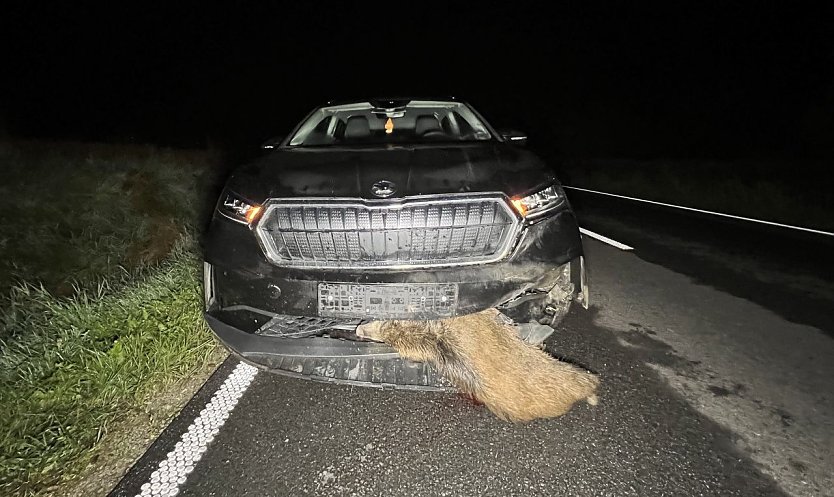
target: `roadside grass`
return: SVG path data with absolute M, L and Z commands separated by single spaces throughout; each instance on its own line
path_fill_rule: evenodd
M 153 147 L 65 143 L 19 142 L 0 144 L 0 160 L 5 180 L 0 187 L 0 366 L 0 495 L 38 495 L 53 487 L 77 478 L 97 456 L 97 449 L 109 430 L 119 431 L 119 423 L 205 367 L 212 356 L 216 359 L 217 344 L 201 318 L 200 260 L 194 238 L 218 175 L 212 154 L 202 151 L 165 150 Z
M 0 422 L 2 438 L 0 445 L 0 494 L 26 494 L 76 476 L 93 456 L 89 449 L 99 442 L 115 420 L 129 410 L 141 407 L 173 381 L 190 375 L 204 363 L 214 351 L 215 343 L 202 321 L 197 259 L 187 246 L 179 245 L 169 259 L 153 271 L 113 293 L 105 283 L 92 290 L 83 290 L 71 298 L 59 299 L 40 288 L 21 286 L 13 290 L 12 305 L 0 317 L 3 327 L 12 329 L 12 339 L 0 341 Z
M 789 164 L 742 162 L 602 160 L 568 160 L 561 166 L 560 176 L 565 184 L 651 200 L 811 228 L 834 231 L 834 192 L 822 179 L 826 177 L 826 165 L 808 163 L 800 166 Z

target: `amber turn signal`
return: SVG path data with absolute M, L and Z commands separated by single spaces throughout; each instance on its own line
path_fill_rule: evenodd
M 511 199 L 511 202 L 514 207 L 519 213 L 523 218 L 526 215 L 527 209 L 522 199 Z
M 249 224 L 253 224 L 258 217 L 262 209 L 262 206 L 251 206 L 247 211 L 245 215 L 246 220 Z

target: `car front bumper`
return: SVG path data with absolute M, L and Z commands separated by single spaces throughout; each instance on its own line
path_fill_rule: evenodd
M 214 219 L 205 244 L 205 320 L 222 342 L 235 354 L 252 363 L 275 372 L 309 379 L 363 385 L 436 390 L 449 388 L 430 366 L 411 363 L 400 358 L 395 350 L 384 344 L 358 340 L 353 332 L 357 322 L 381 318 L 371 314 L 364 316 L 344 316 L 342 327 L 338 313 L 322 316 L 319 284 L 385 285 L 453 285 L 456 290 L 455 307 L 439 317 L 422 312 L 400 318 L 425 319 L 468 314 L 496 306 L 516 321 L 530 316 L 530 310 L 542 302 L 550 289 L 563 286 L 566 274 L 572 295 L 584 295 L 583 304 L 587 305 L 583 252 L 575 217 L 569 209 L 525 228 L 511 255 L 503 261 L 488 264 L 416 270 L 354 270 L 348 271 L 282 268 L 268 263 L 248 227 L 220 218 Z M 275 334 L 274 322 L 298 323 L 299 329 L 338 324 L 326 334 Z

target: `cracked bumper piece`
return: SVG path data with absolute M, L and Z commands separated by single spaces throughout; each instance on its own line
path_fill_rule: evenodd
M 430 391 L 454 391 L 453 387 L 428 364 L 411 362 L 400 357 L 395 350 L 385 344 L 336 339 L 327 337 L 283 338 L 248 333 L 226 323 L 208 311 L 205 318 L 210 327 L 227 347 L 244 360 L 274 373 L 316 381 L 372 387 Z

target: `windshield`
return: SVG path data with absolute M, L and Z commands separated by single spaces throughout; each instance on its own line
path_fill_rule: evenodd
M 393 143 L 402 144 L 441 141 L 455 141 L 462 142 L 491 140 L 491 136 L 486 126 L 466 105 L 459 102 L 414 100 L 400 103 L 392 107 L 378 107 L 369 102 L 323 107 L 314 112 L 299 128 L 289 142 L 289 146 L 317 146 L 363 144 L 384 144 Z

